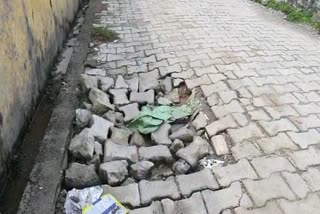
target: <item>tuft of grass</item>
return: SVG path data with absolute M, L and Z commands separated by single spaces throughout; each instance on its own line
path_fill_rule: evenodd
M 316 29 L 320 34 L 320 22 L 316 20 L 313 16 L 313 14 L 311 11 L 300 8 L 295 7 L 285 2 L 280 2 L 278 3 L 274 0 L 270 0 L 264 5 L 267 7 L 276 10 L 280 11 L 287 15 L 287 20 L 293 22 L 306 24 L 311 26 Z M 256 0 L 256 2 L 261 3 L 261 0 Z
M 92 30 L 91 35 L 93 39 L 98 40 L 104 42 L 109 42 L 113 41 L 117 39 L 119 39 L 119 37 L 118 33 L 105 27 L 93 27 Z

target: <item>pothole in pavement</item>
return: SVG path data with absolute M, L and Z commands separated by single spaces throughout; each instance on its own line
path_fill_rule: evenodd
M 95 60 L 88 58 L 86 71 L 82 76 L 82 83 L 83 96 L 79 98 L 82 104 L 80 108 L 76 110 L 75 127 L 75 135 L 71 140 L 69 147 L 69 166 L 65 174 L 64 188 L 57 206 L 57 213 L 63 212 L 64 200 L 67 191 L 75 188 L 80 189 L 103 184 L 104 193 L 117 194 L 113 187 L 133 185 L 144 180 L 151 181 L 168 180 L 177 175 L 194 173 L 204 168 L 227 164 L 227 162 L 232 161 L 228 155 L 217 156 L 205 132 L 204 128 L 213 118 L 210 110 L 200 92 L 196 88 L 191 92 L 186 86 L 183 79 L 173 79 L 174 72 L 166 75 L 161 75 L 158 69 L 147 72 L 139 72 L 131 74 L 108 73 L 106 68 L 96 68 Z M 140 204 L 140 200 L 135 201 L 119 198 L 117 199 L 130 209 L 146 205 L 150 202 Z M 94 47 L 96 51 L 102 51 L 98 48 L 105 47 L 105 43 Z M 195 102 L 197 107 L 188 108 Z M 171 118 L 167 118 L 169 110 Z M 89 57 L 96 56 L 92 53 Z

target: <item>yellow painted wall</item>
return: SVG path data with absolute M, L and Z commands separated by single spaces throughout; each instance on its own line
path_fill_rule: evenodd
M 79 6 L 81 0 L 0 0 L 0 175 L 3 171 L 5 162 L 12 149 L 13 145 L 16 141 L 20 131 L 24 123 L 29 116 L 32 108 L 46 79 L 49 66 L 56 55 L 62 44 L 69 26 L 78 10 Z

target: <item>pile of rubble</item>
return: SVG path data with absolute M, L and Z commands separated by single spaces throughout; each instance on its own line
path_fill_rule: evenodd
M 189 117 L 170 123 L 163 123 L 155 132 L 148 134 L 142 134 L 135 130 L 128 128 L 128 124 L 138 116 L 142 107 L 146 105 L 152 106 L 175 105 L 181 105 L 191 93 L 186 88 L 182 80 L 171 78 L 171 74 L 161 74 L 157 69 L 149 72 L 139 73 L 124 76 L 107 74 L 106 69 L 102 68 L 87 68 L 82 76 L 83 82 L 84 99 L 82 105 L 83 109 L 77 109 L 75 122 L 77 133 L 70 142 L 69 151 L 72 158 L 65 175 L 65 189 L 92 187 L 96 185 L 103 185 L 104 192 L 113 194 L 123 203 L 130 208 L 138 207 L 149 204 L 151 200 L 136 198 L 132 193 L 139 192 L 137 183 L 144 184 L 140 186 L 140 191 L 143 186 L 152 188 L 152 181 L 171 181 L 173 176 L 177 175 L 193 173 L 207 166 L 203 160 L 212 155 L 213 151 L 211 146 L 204 136 L 204 128 L 209 122 L 207 116 L 202 112 L 197 111 Z M 162 187 L 167 189 L 171 185 Z M 179 198 L 179 196 L 170 198 Z

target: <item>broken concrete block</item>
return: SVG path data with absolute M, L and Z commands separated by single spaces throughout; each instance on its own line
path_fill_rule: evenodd
M 149 90 L 145 92 L 131 92 L 130 97 L 130 101 L 132 102 L 136 102 L 140 104 L 154 104 L 154 90 Z
M 140 160 L 148 160 L 154 162 L 160 162 L 162 161 L 167 162 L 171 162 L 172 160 L 172 156 L 167 146 L 163 145 L 156 145 L 158 146 L 144 147 L 140 147 L 139 150 L 139 154 Z
M 96 154 L 100 157 L 101 156 L 103 156 L 103 148 L 101 144 L 99 142 L 95 141 L 94 144 L 94 154 Z
M 112 141 L 118 144 L 128 145 L 129 137 L 131 136 L 132 132 L 132 131 L 126 128 L 118 128 L 112 127 L 111 130 L 112 131 L 111 140 Z
M 83 128 L 87 126 L 88 126 L 89 123 L 92 117 L 91 112 L 89 110 L 83 109 L 76 109 L 76 124 L 79 128 Z
M 170 147 L 170 151 L 173 153 L 175 153 L 179 150 L 184 147 L 184 145 L 183 141 L 179 140 L 180 139 L 175 139 Z
M 172 91 L 172 81 L 171 77 L 167 76 L 163 81 L 162 79 L 161 86 L 162 90 L 164 93 L 168 93 L 168 92 Z
M 204 128 L 208 125 L 208 119 L 206 115 L 202 112 L 199 112 L 199 113 L 193 121 L 192 124 L 195 128 L 197 130 Z
M 106 76 L 106 70 L 101 68 L 97 68 L 91 69 L 92 68 L 88 68 L 85 70 L 85 74 L 92 76 L 102 76 L 102 77 Z
M 112 161 L 117 160 L 126 160 L 132 163 L 138 162 L 138 151 L 136 146 L 132 146 L 124 145 L 117 144 L 111 141 L 112 140 L 107 140 L 105 143 L 104 162 Z
M 114 124 L 107 120 L 106 120 L 103 118 L 96 115 L 93 115 L 92 118 L 92 124 L 90 128 L 89 129 L 90 133 L 97 139 L 102 142 L 106 140 L 109 132 L 109 129 L 114 126 Z
M 124 121 L 123 114 L 119 112 L 115 112 L 115 111 L 110 110 L 102 116 L 104 117 L 104 118 L 113 123 L 117 125 L 122 125 Z
M 134 145 L 139 147 L 142 146 L 150 146 L 146 141 L 144 138 L 139 132 L 135 131 L 132 136 L 130 140 L 130 145 Z
M 191 143 L 186 147 L 179 150 L 176 154 L 176 156 L 184 160 L 192 166 L 193 168 L 197 166 L 199 160 L 209 154 L 212 153 L 209 143 L 205 140 L 198 136 L 196 136 L 193 141 L 192 143 Z
M 178 104 L 176 103 L 180 103 L 180 99 L 179 90 L 178 88 L 174 88 L 171 92 L 166 95 L 165 94 L 165 98 L 171 101 L 172 102 Z
M 133 92 L 137 92 L 139 88 L 139 79 L 138 77 L 134 77 L 134 78 L 127 80 L 128 86 L 129 84 L 129 89 Z
M 170 135 L 170 139 L 175 140 L 173 139 L 177 139 L 181 140 L 186 143 L 192 142 L 193 138 L 194 135 L 195 137 L 195 133 L 190 129 L 189 129 L 185 126 L 182 127 L 178 129 L 179 130 L 173 131 L 174 132 Z
M 151 176 L 150 180 L 163 180 L 171 176 L 174 176 L 174 173 L 171 168 L 167 165 L 157 165 L 159 166 L 155 166 L 151 171 Z
M 89 98 L 93 105 L 92 110 L 97 113 L 104 113 L 111 109 L 112 110 L 114 110 L 114 106 L 110 103 L 109 96 L 102 91 L 96 88 L 92 88 L 94 89 L 91 89 L 89 94 Z
M 93 157 L 94 147 L 94 138 L 93 136 L 87 128 L 85 129 L 83 129 L 82 132 L 81 132 L 72 139 L 69 146 L 69 150 L 72 154 L 75 157 L 84 160 L 89 160 Z
M 140 111 L 139 112 L 139 107 L 137 103 L 133 103 L 126 105 L 119 108 L 120 111 L 124 112 L 125 116 L 124 120 L 125 122 L 129 122 L 139 115 Z
M 191 167 L 190 166 L 186 161 L 183 160 L 179 160 L 173 164 L 172 169 L 175 173 L 179 175 L 180 174 L 185 174 L 189 171 Z
M 128 176 L 128 171 L 127 169 L 128 165 L 127 161 L 121 160 L 122 161 L 117 161 L 107 162 L 100 165 L 100 175 L 103 182 L 107 182 L 108 184 L 112 186 L 117 185 L 124 181 Z
M 151 171 L 151 170 L 154 166 L 154 164 L 152 162 L 148 161 L 141 161 L 131 165 L 129 171 L 131 176 L 138 180 L 148 179 L 147 178 Z
M 65 181 L 66 188 L 70 189 L 75 188 L 84 188 L 93 186 L 98 185 L 100 184 L 100 180 L 95 170 L 95 166 L 93 164 L 86 166 L 88 165 L 76 163 L 72 163 L 70 167 L 66 170 Z
M 163 97 L 159 97 L 157 100 L 157 103 L 160 105 L 171 105 L 172 103 L 173 102 L 168 99 Z
M 115 87 L 117 89 L 128 89 L 129 87 L 129 86 L 122 76 L 120 75 L 118 75 L 116 80 Z
M 95 76 L 91 76 L 84 74 L 82 74 L 81 77 L 82 85 L 82 89 L 85 91 L 87 91 L 93 88 L 97 88 L 98 86 L 98 78 Z
M 132 210 L 130 210 L 130 214 L 164 214 L 166 213 L 163 213 L 162 208 L 160 201 L 154 201 L 150 206 L 136 209 Z
M 171 130 L 171 125 L 166 123 L 163 123 L 159 128 L 159 129 L 152 133 L 151 132 L 151 137 L 152 141 L 159 145 L 171 145 L 172 143 L 172 142 L 169 137 L 169 134 Z
M 109 91 L 113 96 L 113 104 L 118 105 L 124 105 L 130 103 L 127 96 L 127 91 L 128 93 L 127 89 L 110 89 Z

